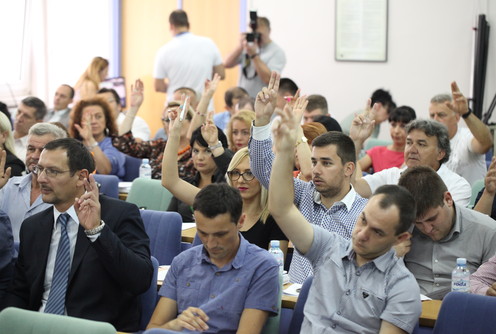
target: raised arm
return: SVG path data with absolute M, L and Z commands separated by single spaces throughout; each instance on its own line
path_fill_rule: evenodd
M 493 146 L 493 139 L 488 127 L 478 118 L 472 113 L 463 119 L 474 137 L 472 140 L 471 144 L 473 152 L 480 154 L 485 154 Z M 466 98 L 460 91 L 455 81 L 452 81 L 451 86 L 453 101 L 452 103 L 447 103 L 448 107 L 460 116 L 463 116 L 469 112 L 468 103 Z
M 179 107 L 169 112 L 168 116 L 170 120 L 170 127 L 168 140 L 164 152 L 162 163 L 162 178 L 161 176 L 162 185 L 166 188 L 176 197 L 183 202 L 192 206 L 194 198 L 200 189 L 179 178 L 177 159 L 177 154 L 179 147 L 181 129 L 184 123 L 179 118 L 179 114 L 182 108 L 183 107 Z M 182 98 L 182 104 L 185 104 L 184 108 L 189 108 L 189 103 L 185 101 L 184 95 Z
M 203 124 L 204 124 L 207 118 L 208 112 L 208 107 L 211 100 L 218 86 L 221 77 L 216 73 L 211 82 L 210 80 L 206 80 L 203 93 L 200 100 L 196 110 L 190 123 L 190 126 L 187 133 L 187 138 L 190 139 L 193 132 Z
M 278 186 L 269 188 L 269 211 L 286 236 L 291 240 L 297 249 L 303 254 L 307 253 L 312 244 L 314 234 L 313 229 L 293 203 L 294 199 L 293 179 L 292 172 L 294 164 L 294 143 L 296 139 L 296 129 L 299 125 L 295 119 L 292 109 L 288 104 L 284 109 L 278 113 L 281 117 L 279 124 L 276 124 L 273 129 L 274 146 L 276 153 L 271 175 L 271 183 Z
M 480 197 L 478 202 L 474 205 L 474 210 L 485 214 L 491 216 L 494 199 L 496 192 L 496 157 L 493 157 L 492 161 L 487 172 L 485 179 L 485 187 L 481 197 Z
M 240 39 L 238 44 L 234 50 L 225 58 L 224 63 L 225 68 L 231 68 L 237 65 L 238 64 L 238 60 L 242 53 L 243 49 L 243 43 L 246 38 L 245 35 L 247 34 L 243 33 L 240 35 Z
M 132 86 L 131 84 L 131 107 L 127 112 L 125 117 L 123 121 L 119 127 L 119 136 L 121 136 L 130 131 L 131 131 L 134 120 L 139 109 L 143 102 L 144 98 L 144 87 L 143 82 L 138 78 Z
M 112 166 L 110 160 L 102 150 L 93 135 L 91 127 L 91 117 L 89 114 L 84 116 L 81 122 L 81 125 L 77 124 L 74 125 L 76 129 L 81 137 L 84 145 L 92 152 L 95 161 L 96 171 L 100 174 L 110 174 L 112 171 Z

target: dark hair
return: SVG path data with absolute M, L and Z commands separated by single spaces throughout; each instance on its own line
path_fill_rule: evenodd
M 60 139 L 56 139 L 47 143 L 44 148 L 44 150 L 52 150 L 61 149 L 65 150 L 68 158 L 68 162 L 69 168 L 72 174 L 79 170 L 86 169 L 91 174 L 95 169 L 95 164 L 93 156 L 83 144 L 83 143 L 73 138 L 62 138 Z
M 185 27 L 189 29 L 190 25 L 189 24 L 187 13 L 184 11 L 179 9 L 172 12 L 169 17 L 169 23 L 176 27 Z
M 388 113 L 393 110 L 396 106 L 396 105 L 392 99 L 392 98 L 391 94 L 387 91 L 382 89 L 376 89 L 378 90 L 374 91 L 370 99 L 371 99 L 371 106 L 372 106 L 376 103 L 381 103 L 384 107 L 388 109 Z
M 11 129 L 13 125 L 11 114 L 8 109 L 7 105 L 4 103 L 0 101 L 0 112 L 4 113 L 8 118 L 11 124 Z
M 414 109 L 408 106 L 400 106 L 395 109 L 389 114 L 388 121 L 391 122 L 398 122 L 406 124 L 415 119 L 416 119 L 416 114 Z
M 69 96 L 72 100 L 74 98 L 75 92 L 74 88 L 71 86 L 67 84 L 63 84 L 60 86 L 63 86 L 69 88 L 70 91 Z
M 30 96 L 25 98 L 21 101 L 24 105 L 28 107 L 35 108 L 35 119 L 39 121 L 43 119 L 47 112 L 47 109 L 45 104 L 42 100 L 38 98 L 33 96 Z
M 226 91 L 224 95 L 224 100 L 227 106 L 229 107 L 233 107 L 233 99 L 236 98 L 240 99 L 244 97 L 249 97 L 248 93 L 244 88 L 236 86 L 231 88 L 227 90 Z
M 278 93 L 288 93 L 294 96 L 296 93 L 298 89 L 298 87 L 297 85 L 292 79 L 288 78 L 281 78 L 280 81 Z
M 107 93 L 111 93 L 112 94 L 114 98 L 116 103 L 119 105 L 121 105 L 121 102 L 119 94 L 117 93 L 115 89 L 109 88 L 101 88 L 98 92 L 97 94 Z
M 340 125 L 335 119 L 328 115 L 319 115 L 321 116 L 314 117 L 314 122 L 317 122 L 323 124 L 327 130 L 328 131 L 335 131 L 342 132 L 342 129 Z
M 226 183 L 213 183 L 200 190 L 196 196 L 193 203 L 193 210 L 200 212 L 205 216 L 209 218 L 213 218 L 224 213 L 230 213 L 232 223 L 237 224 L 241 216 L 242 212 L 243 202 L 239 190 L 230 186 Z
M 85 100 L 80 100 L 75 106 L 70 113 L 69 132 L 72 137 L 82 141 L 82 139 L 75 127 L 75 124 L 81 125 L 83 115 L 83 111 L 85 107 L 92 106 L 100 106 L 104 112 L 106 124 L 106 129 L 109 132 L 104 135 L 109 136 L 116 136 L 118 133 L 118 129 L 115 120 L 114 116 L 109 105 L 105 100 L 100 97 L 96 97 Z
M 444 205 L 444 193 L 448 190 L 445 184 L 439 175 L 431 167 L 425 166 L 414 166 L 406 169 L 401 175 L 398 184 L 409 190 L 416 202 L 417 214 L 419 218 L 424 217 L 428 210 Z
M 307 97 L 308 104 L 307 105 L 306 110 L 310 112 L 316 109 L 320 108 L 322 111 L 323 115 L 329 114 L 328 113 L 328 105 L 325 97 L 321 95 L 315 94 L 314 94 Z
M 192 134 L 190 141 L 190 146 L 193 147 L 194 143 L 197 142 L 200 146 L 204 147 L 208 147 L 208 145 L 204 138 L 202 136 L 201 132 L 201 128 L 197 128 Z M 218 134 L 218 140 L 220 140 L 225 150 L 228 146 L 228 143 L 227 138 L 223 131 L 219 128 L 217 126 Z
M 425 120 L 419 119 L 411 122 L 405 127 L 407 135 L 414 130 L 419 130 L 425 133 L 429 137 L 436 136 L 438 144 L 438 149 L 445 152 L 445 156 L 438 163 L 442 164 L 448 161 L 451 153 L 449 134 L 447 128 L 443 124 L 433 120 Z
M 340 132 L 334 131 L 330 131 L 321 135 L 314 139 L 312 143 L 312 147 L 322 147 L 330 145 L 336 145 L 337 150 L 336 151 L 341 160 L 342 164 L 344 164 L 348 162 L 352 162 L 356 164 L 355 146 L 352 139 L 348 136 Z
M 395 234 L 398 235 L 409 230 L 412 225 L 415 221 L 416 215 L 416 209 L 415 200 L 410 192 L 403 187 L 396 185 L 382 185 L 374 192 L 373 196 L 384 195 L 379 202 L 380 209 L 387 209 L 393 205 L 397 207 L 399 211 L 399 219 Z

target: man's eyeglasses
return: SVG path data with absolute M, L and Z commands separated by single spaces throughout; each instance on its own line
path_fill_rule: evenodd
M 227 173 L 229 177 L 232 181 L 236 181 L 237 180 L 241 177 L 246 181 L 250 181 L 254 179 L 255 177 L 251 171 L 247 171 L 243 173 L 239 173 L 241 172 L 234 170 L 232 171 L 228 171 Z
M 65 172 L 70 172 L 70 170 L 62 171 L 51 168 L 45 168 L 41 166 L 38 165 L 34 167 L 33 172 L 35 174 L 39 176 L 41 173 L 45 172 L 47 177 L 51 178 L 55 178 L 56 177 L 60 174 L 67 173 Z

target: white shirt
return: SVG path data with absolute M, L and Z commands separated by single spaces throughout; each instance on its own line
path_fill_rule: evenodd
M 27 135 L 14 140 L 14 145 L 16 153 L 16 156 L 25 163 L 25 159 L 27 151 L 27 143 L 28 137 Z
M 470 184 L 463 178 L 446 167 L 446 164 L 442 164 L 437 172 L 445 184 L 453 199 L 456 203 L 464 207 L 467 207 L 470 201 L 472 190 Z M 386 184 L 397 184 L 402 173 L 407 167 L 400 168 L 392 167 L 373 174 L 365 176 L 364 179 L 369 185 L 372 193 L 379 187 Z
M 149 127 L 145 120 L 138 116 L 135 116 L 132 126 L 131 130 L 135 138 L 139 138 L 145 141 L 146 141 L 150 140 L 150 136 L 151 132 Z M 124 112 L 120 112 L 117 118 L 117 125 L 120 126 L 124 120 L 126 116 Z
M 449 161 L 446 164 L 448 168 L 465 178 L 471 185 L 476 181 L 484 178 L 487 171 L 484 154 L 480 154 L 473 152 L 472 144 L 472 140 L 474 137 L 469 129 L 467 128 L 458 127 L 457 131 L 454 137 L 450 140 L 451 152 Z

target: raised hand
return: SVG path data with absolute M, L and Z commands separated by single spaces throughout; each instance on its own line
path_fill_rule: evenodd
M 137 79 L 134 84 L 135 85 L 131 85 L 131 107 L 139 108 L 142 104 L 144 99 L 144 87 L 143 82 L 139 79 Z
M 93 135 L 91 127 L 91 116 L 89 113 L 85 113 L 82 118 L 81 125 L 77 124 L 74 124 L 74 125 L 80 136 L 82 138 L 86 145 L 91 144 L 90 141 L 95 141 Z
M 490 165 L 488 169 L 487 173 L 485 177 L 485 187 L 486 191 L 490 194 L 495 194 L 496 190 L 496 157 L 493 157 Z M 2 168 L 1 166 L 0 164 L 0 168 Z
M 453 100 L 451 103 L 447 101 L 447 106 L 456 113 L 460 116 L 462 116 L 466 113 L 468 112 L 468 102 L 466 98 L 461 92 L 456 82 L 454 80 L 451 84 L 452 96 Z
M 292 156 L 294 153 L 294 146 L 296 141 L 297 135 L 297 128 L 300 126 L 294 114 L 293 109 L 289 104 L 286 104 L 283 110 L 278 110 L 277 113 L 281 118 L 275 120 L 272 128 L 274 144 L 275 151 L 280 154 L 284 152 L 285 153 L 290 153 Z
M 373 108 L 370 108 L 370 98 L 363 113 L 356 115 L 352 123 L 350 130 L 350 136 L 355 142 L 359 142 L 361 144 L 371 135 L 374 129 L 375 125 L 375 117 L 380 107 L 379 103 L 374 104 Z
M 209 146 L 214 146 L 218 141 L 218 129 L 216 125 L 214 123 L 210 116 L 209 115 L 209 119 L 201 126 L 201 132 L 202 136 Z
M 256 126 L 262 126 L 268 124 L 274 112 L 277 102 L 277 97 L 279 86 L 280 76 L 277 72 L 273 71 L 271 74 L 270 80 L 268 86 L 263 88 L 257 95 L 255 102 L 255 112 L 256 116 L 255 123 Z
M 204 92 L 210 95 L 210 96 L 214 96 L 213 95 L 217 89 L 219 83 L 221 79 L 220 75 L 217 73 L 215 73 L 213 78 L 212 80 L 208 80 L 208 78 L 205 82 L 204 88 Z
M 10 177 L 11 173 L 11 167 L 8 167 L 5 171 L 6 156 L 7 154 L 5 150 L 0 149 L 1 153 L 0 154 L 0 190 L 7 183 Z
M 300 92 L 300 90 L 298 90 L 291 102 L 290 104 L 293 108 L 293 110 L 295 117 L 296 123 L 297 121 L 300 125 L 303 117 L 304 112 L 306 109 L 308 103 L 307 96 L 299 96 Z
M 95 180 L 92 174 L 90 174 L 87 179 L 84 180 L 84 186 L 86 191 L 80 198 L 76 198 L 74 205 L 80 224 L 85 230 L 89 230 L 100 226 L 101 208 L 99 201 L 99 190 Z
M 185 115 L 189 109 L 189 98 L 187 98 L 185 94 L 182 94 L 181 99 L 181 104 L 180 106 L 170 110 L 168 114 L 168 117 L 170 121 L 169 126 L 169 130 L 171 134 L 180 134 L 182 126 L 183 126 L 184 122 L 183 122 L 186 118 L 185 116 L 183 120 L 179 119 L 183 109 L 185 110 Z

